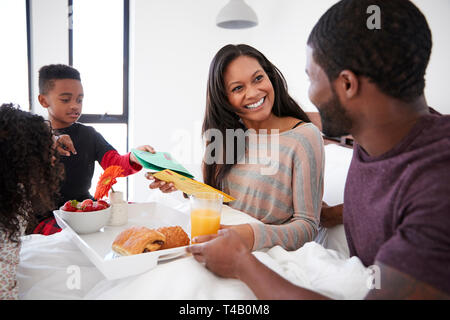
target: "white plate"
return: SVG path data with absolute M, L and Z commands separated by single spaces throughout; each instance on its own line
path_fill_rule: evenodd
M 158 261 L 162 261 L 172 259 L 184 255 L 186 246 L 150 252 L 129 256 L 116 256 L 111 249 L 111 245 L 118 234 L 124 230 L 132 226 L 144 226 L 153 229 L 168 226 L 181 226 L 188 235 L 190 235 L 189 224 L 189 216 L 184 213 L 155 202 L 149 203 L 137 203 L 128 205 L 128 223 L 122 226 L 107 226 L 103 228 L 98 232 L 87 234 L 78 234 L 63 220 L 59 217 L 57 209 L 53 212 L 57 222 L 60 227 L 68 230 L 72 240 L 91 261 L 104 275 L 108 279 L 118 279 L 142 273 L 156 267 Z

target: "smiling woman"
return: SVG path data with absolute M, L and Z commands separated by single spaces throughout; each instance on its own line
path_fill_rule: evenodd
M 206 140 L 206 149 L 203 165 L 203 178 L 206 183 L 237 199 L 229 204 L 232 208 L 242 211 L 264 223 L 260 224 L 244 224 L 232 226 L 243 238 L 247 247 L 254 250 L 279 245 L 290 250 L 295 250 L 305 243 L 314 239 L 318 233 L 323 186 L 324 151 L 321 133 L 312 123 L 300 107 L 289 95 L 283 75 L 265 56 L 253 47 L 242 45 L 228 45 L 219 50 L 211 62 L 208 79 L 206 108 L 202 131 Z M 275 170 L 267 170 L 266 152 L 260 150 L 270 150 L 270 165 L 275 164 Z M 245 144 L 235 142 L 241 135 L 235 133 L 245 131 Z M 253 158 L 249 163 L 242 160 Z M 210 154 L 211 146 L 215 147 Z

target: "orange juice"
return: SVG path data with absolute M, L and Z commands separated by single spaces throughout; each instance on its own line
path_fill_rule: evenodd
M 220 221 L 221 215 L 220 211 L 215 210 L 211 209 L 193 209 L 191 212 L 191 239 L 193 239 L 197 236 L 202 235 L 215 234 L 218 232 L 220 225 Z

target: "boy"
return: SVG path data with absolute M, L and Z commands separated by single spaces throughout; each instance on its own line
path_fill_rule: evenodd
M 125 176 L 141 171 L 142 167 L 132 153 L 121 155 L 93 128 L 77 122 L 81 114 L 84 94 L 79 71 L 67 65 L 58 64 L 43 66 L 39 71 L 39 94 L 38 99 L 40 103 L 48 112 L 48 117 L 54 131 L 58 146 L 64 146 L 66 150 L 61 150 L 61 161 L 65 169 L 65 177 L 60 190 L 61 197 L 57 200 L 58 207 L 62 205 L 67 201 L 75 199 L 81 201 L 89 198 L 94 199 L 89 193 L 96 160 L 104 170 L 111 165 L 118 165 L 123 167 Z M 39 223 L 34 232 L 48 235 L 60 231 L 51 213 L 38 217 Z M 154 149 L 146 145 L 137 148 L 154 153 Z

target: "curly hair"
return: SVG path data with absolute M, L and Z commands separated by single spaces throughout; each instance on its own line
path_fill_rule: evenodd
M 365 76 L 375 83 L 382 92 L 395 98 L 408 102 L 413 100 L 423 95 L 425 84 L 425 73 L 431 53 L 432 43 L 432 35 L 424 15 L 420 11 L 410 0 L 342 0 L 330 8 L 319 20 L 312 30 L 308 39 L 308 44 L 313 50 L 313 57 L 326 73 L 330 81 L 335 80 L 341 71 L 347 69 L 352 71 L 357 75 Z M 370 5 L 377 5 L 380 9 L 381 28 L 371 30 L 367 25 L 367 21 L 370 16 L 366 11 Z
M 35 223 L 34 217 L 36 213 L 42 213 L 54 209 L 54 200 L 58 194 L 64 170 L 59 161 L 59 156 L 53 147 L 53 143 L 51 126 L 45 121 L 43 117 L 20 110 L 12 104 L 3 104 L 0 109 L 0 230 L 9 241 L 18 242 L 22 223 Z

